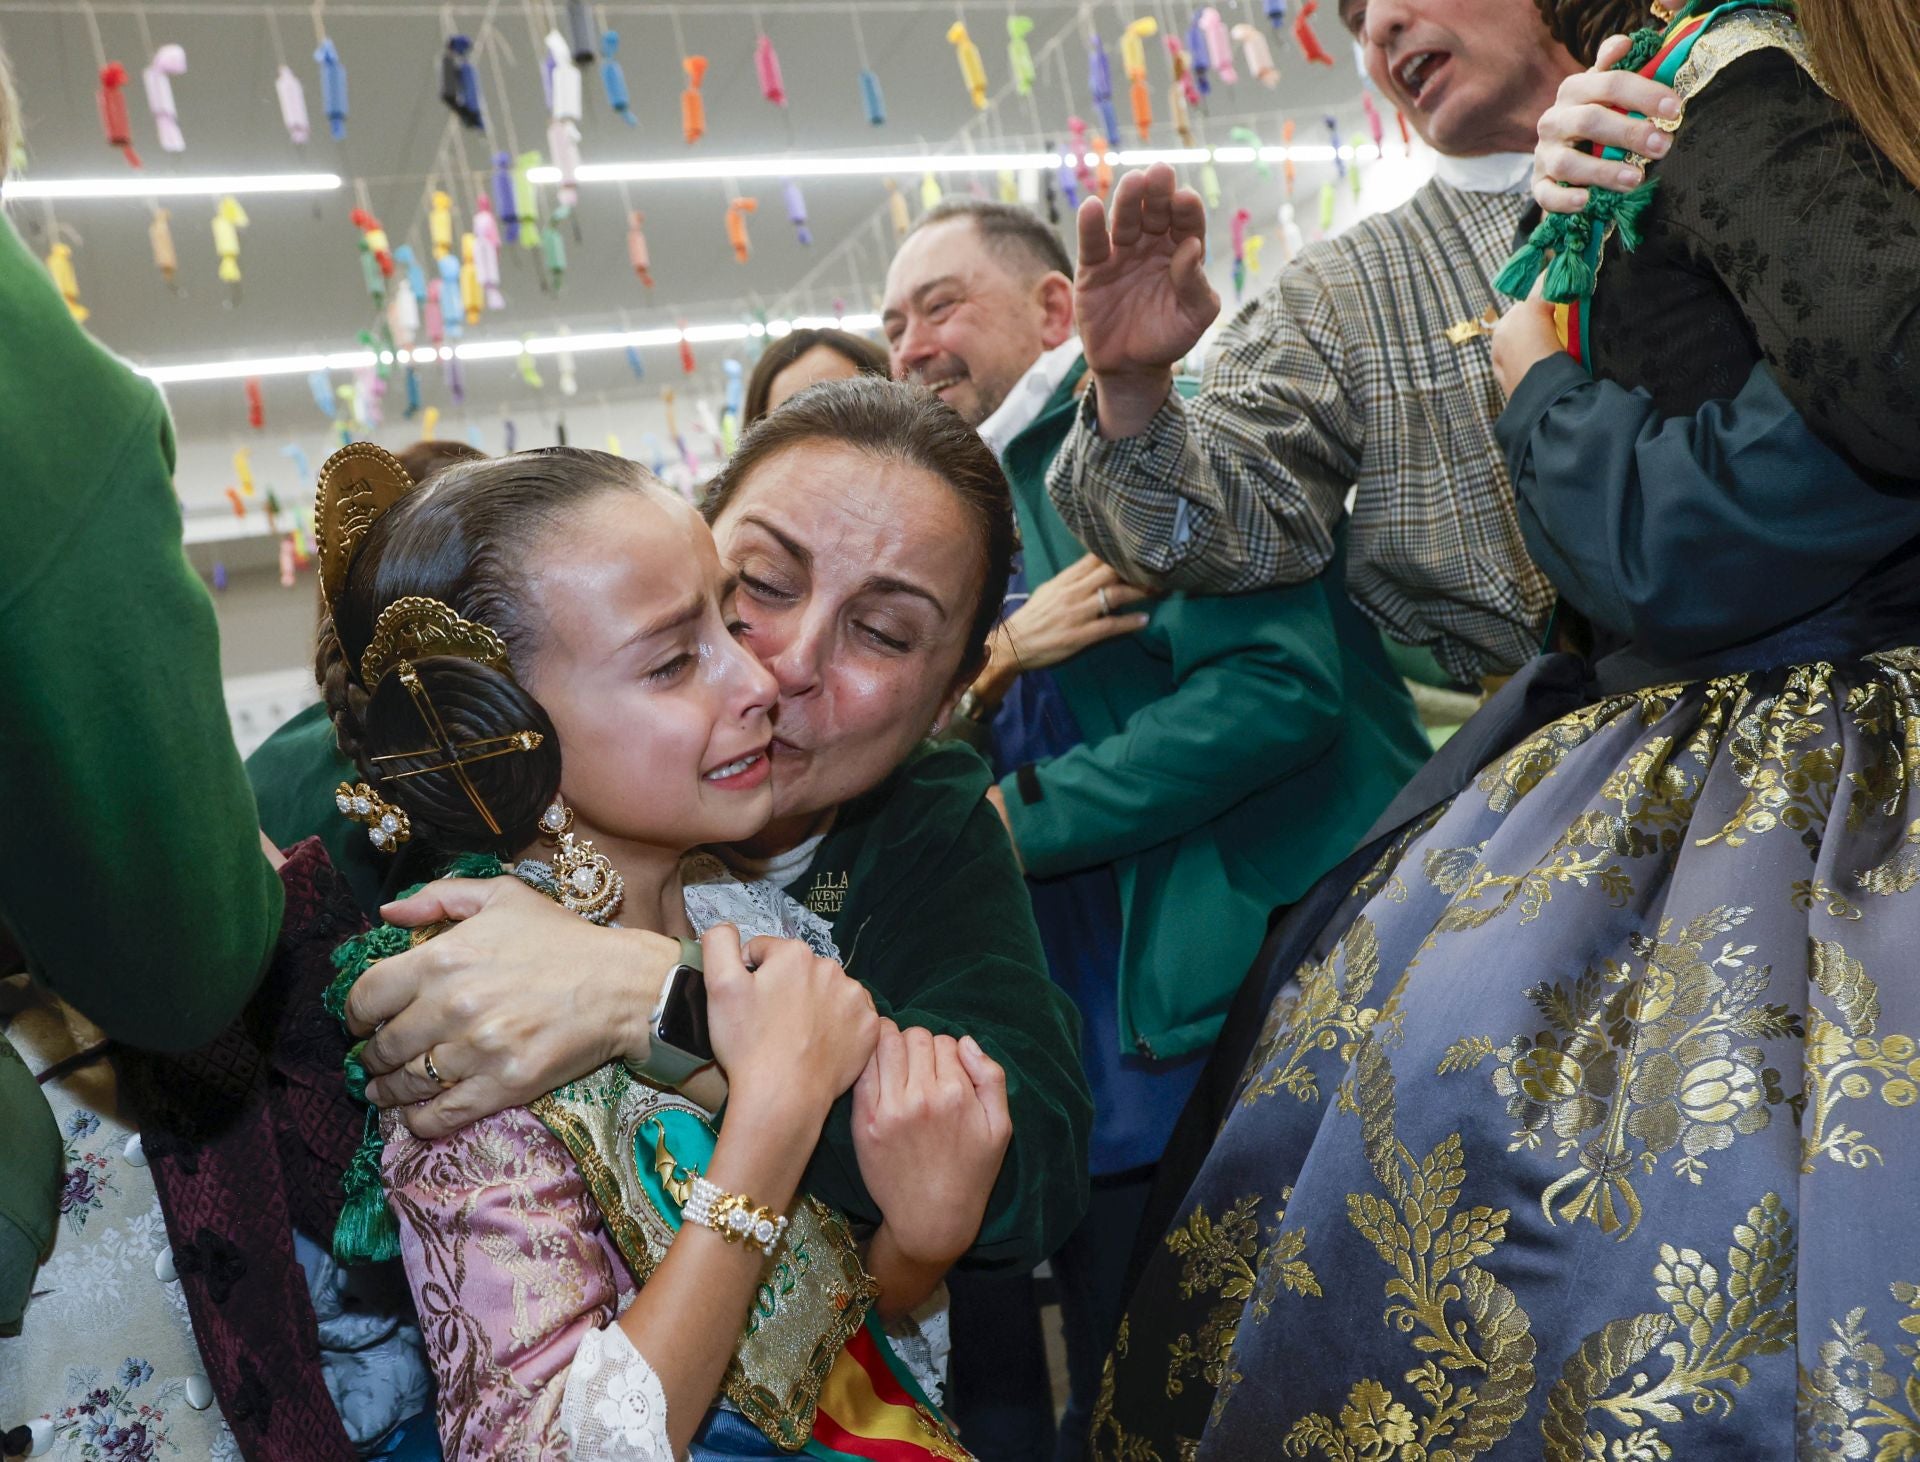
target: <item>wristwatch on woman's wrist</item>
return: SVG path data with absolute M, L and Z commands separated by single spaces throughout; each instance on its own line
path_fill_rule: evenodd
M 701 945 L 696 940 L 680 939 L 680 959 L 668 972 L 648 1022 L 649 1050 L 644 1061 L 626 1060 L 629 1071 L 657 1085 L 673 1088 L 715 1060 L 709 1034 Z

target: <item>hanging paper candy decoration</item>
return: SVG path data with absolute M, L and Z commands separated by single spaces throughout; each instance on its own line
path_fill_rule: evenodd
M 1286 119 L 1282 125 L 1282 146 L 1285 153 L 1284 170 L 1286 192 L 1290 198 L 1294 191 L 1297 175 L 1297 168 L 1293 147 L 1296 125 L 1292 119 Z
M 465 399 L 464 368 L 456 352 L 448 352 L 442 360 L 443 382 L 449 397 L 456 405 L 463 404 Z
M 1320 196 L 1320 228 L 1323 236 L 1331 231 L 1334 219 L 1336 200 L 1335 186 L 1331 181 L 1322 185 Z
M 123 90 L 128 80 L 128 72 L 121 62 L 110 62 L 99 69 L 98 105 L 106 141 L 109 146 L 121 150 L 129 166 L 137 168 L 142 166 L 131 137 L 129 116 Z
M 630 127 L 638 126 L 638 119 L 633 113 L 623 66 L 617 59 L 620 35 L 615 31 L 607 29 L 602 37 L 601 77 L 609 106 Z
M 1077 156 L 1072 149 L 1062 155 L 1062 162 L 1050 180 L 1049 191 L 1050 200 L 1057 183 L 1057 191 L 1064 195 L 1069 212 L 1077 211 L 1080 200 L 1080 192 L 1076 178 L 1076 169 L 1081 165 Z M 1081 135 L 1075 138 L 1073 147 L 1077 148 L 1083 139 L 1084 129 L 1083 125 Z M 1056 210 L 1050 206 L 1050 220 L 1057 223 Z
M 408 288 L 407 292 L 412 295 L 417 305 L 424 305 L 427 293 L 427 288 L 425 272 L 410 245 L 402 245 L 393 251 L 396 267 L 405 271 Z
M 1334 65 L 1333 57 L 1322 46 L 1311 24 L 1311 19 L 1318 8 L 1318 0 L 1303 0 L 1294 27 L 1295 38 L 1307 62 L 1315 64 Z
M 588 6 L 584 0 L 567 0 L 567 19 L 569 36 L 572 48 L 571 59 L 578 66 L 590 66 L 596 59 L 595 47 L 596 29 Z
M 1090 151 L 1095 160 L 1094 167 L 1095 186 L 1103 198 L 1110 194 L 1113 186 L 1113 170 L 1110 158 L 1110 139 L 1097 134 L 1090 139 Z
M 1144 17 L 1129 24 L 1123 33 L 1121 42 L 1123 67 L 1130 83 L 1131 108 L 1139 141 L 1148 142 L 1152 118 L 1151 102 L 1146 82 L 1145 38 L 1158 34 L 1158 22 L 1152 17 Z
M 224 593 L 228 586 L 228 572 L 223 562 L 217 561 L 213 564 L 211 577 L 213 590 L 217 593 Z
M 1246 252 L 1246 237 L 1252 214 L 1242 207 L 1233 214 L 1230 224 L 1230 232 L 1232 252 L 1232 280 L 1237 303 L 1243 296 L 1247 273 Z
M 90 313 L 81 303 L 77 275 L 72 262 L 72 249 L 68 244 L 61 242 L 53 245 L 46 258 L 46 266 L 76 322 L 85 322 Z
M 542 73 L 549 115 L 578 121 L 583 111 L 583 83 L 567 43 L 557 30 L 548 30 L 543 42 Z
M 651 274 L 650 253 L 643 229 L 644 215 L 638 211 L 631 211 L 629 217 L 629 225 L 627 239 L 630 265 L 646 289 L 652 289 L 654 282 Z
M 1245 241 L 1245 259 L 1248 275 L 1257 274 L 1260 270 L 1260 259 L 1266 240 L 1263 235 L 1250 234 Z
M 1405 151 L 1410 155 L 1412 150 L 1412 141 L 1409 126 L 1403 113 L 1396 107 L 1396 120 Z
M 237 518 L 244 519 L 246 515 L 246 507 L 236 486 L 228 485 L 224 490 L 224 494 Z
M 443 281 L 437 277 L 428 282 L 422 313 L 423 326 L 430 343 L 437 347 L 444 345 L 446 340 L 446 324 L 443 303 Z
M 755 66 L 763 97 L 771 104 L 782 107 L 787 106 L 787 96 L 784 86 L 779 59 L 771 38 L 763 32 L 757 38 L 755 49 Z
M 1274 29 L 1278 30 L 1283 26 L 1286 16 L 1286 9 L 1285 0 L 1265 0 L 1264 9 L 1267 18 Z
M 1377 153 L 1383 156 L 1384 128 L 1382 119 L 1370 91 L 1363 90 L 1361 99 L 1369 131 Z
M 348 98 L 346 70 L 331 40 L 323 38 L 314 54 L 314 58 L 320 69 L 323 103 L 331 135 L 336 141 L 345 139 L 348 114 Z
M 317 369 L 309 373 L 307 379 L 311 393 L 317 407 L 324 416 L 331 420 L 334 415 L 333 387 L 327 370 Z M 311 477 L 310 473 L 303 465 L 300 475 L 303 481 Z M 287 448 L 282 451 L 298 451 L 298 448 Z
M 292 588 L 296 582 L 296 569 L 293 546 L 290 539 L 282 539 L 279 546 L 279 582 L 283 588 Z
M 728 204 L 725 219 L 726 234 L 737 261 L 745 265 L 749 260 L 751 253 L 746 221 L 747 215 L 758 210 L 757 198 L 734 198 Z
M 170 228 L 170 215 L 167 210 L 155 208 L 149 226 L 149 238 L 154 264 L 162 275 L 165 283 L 171 288 L 174 283 L 178 267 L 176 251 Z
M 1279 223 L 1286 261 L 1291 262 L 1300 252 L 1304 246 L 1304 239 L 1297 222 L 1294 205 L 1290 202 L 1281 204 L 1279 211 Z
M 1119 130 L 1112 104 L 1112 91 L 1110 65 L 1103 39 L 1096 33 L 1088 37 L 1088 79 L 1089 91 L 1101 118 L 1105 136 L 1110 139 L 1119 137 Z
M 1208 209 L 1214 209 L 1220 206 L 1222 194 L 1220 182 L 1213 163 L 1210 159 L 1201 165 L 1200 175 L 1201 193 Z
M 298 78 L 288 65 L 280 64 L 276 76 L 275 87 L 283 122 L 291 141 L 297 144 L 304 144 L 309 140 L 310 124 L 304 90 Z
M 697 366 L 692 344 L 685 334 L 685 321 L 680 321 L 681 336 L 679 342 L 679 359 L 684 374 L 691 375 L 695 373 Z M 670 410 L 672 397 L 670 391 L 667 395 Z
M 1202 22 L 1202 12 L 1196 12 L 1190 24 L 1186 39 L 1186 49 L 1193 74 L 1194 86 L 1200 96 L 1193 98 L 1194 105 L 1200 104 L 1199 99 L 1210 92 L 1211 53 L 1208 38 Z
M 955 48 L 957 61 L 966 88 L 976 109 L 984 110 L 987 105 L 987 79 L 981 54 L 969 35 L 964 22 L 956 21 L 947 31 L 946 38 Z
M 1323 120 L 1328 132 L 1329 140 L 1333 150 L 1333 158 L 1338 176 L 1342 179 L 1347 178 L 1348 168 L 1336 117 L 1331 114 L 1325 114 Z
M 578 390 L 575 359 L 571 351 L 563 349 L 555 353 L 561 393 L 565 396 L 575 396 Z M 561 334 L 568 333 L 563 326 Z
M 550 227 L 544 233 L 544 263 L 553 289 L 557 292 L 563 284 L 568 264 L 564 233 L 559 229 Z
M 252 473 L 249 449 L 242 447 L 235 451 L 232 458 L 235 475 L 244 496 L 251 497 L 256 494 L 256 485 Z
M 799 186 L 793 179 L 787 179 L 783 186 L 784 198 L 789 219 L 795 229 L 797 242 L 804 246 L 812 245 L 812 239 L 805 201 Z
M 537 194 L 529 172 L 541 164 L 541 155 L 536 149 L 521 152 L 516 161 L 513 176 L 513 189 L 516 213 L 519 220 L 517 232 L 519 242 L 524 249 L 537 249 L 541 242 Z
M 690 145 L 698 142 L 705 132 L 705 110 L 701 89 L 708 66 L 707 58 L 700 55 L 683 57 L 682 65 L 688 84 L 682 95 L 682 122 L 684 139 Z
M 888 206 L 893 230 L 897 239 L 904 239 L 911 230 L 911 218 L 906 200 L 893 179 L 885 179 L 885 186 L 888 197 Z
M 1037 72 L 1028 39 L 1036 24 L 1029 16 L 1009 15 L 1007 22 L 1009 41 L 1008 49 L 1010 70 L 1017 92 L 1026 96 L 1032 92 Z
M 1177 82 L 1170 89 L 1169 98 L 1170 121 L 1183 147 L 1191 149 L 1197 145 L 1192 128 L 1188 99 L 1182 86 Z
M 1271 170 L 1263 155 L 1263 146 L 1257 133 L 1249 127 L 1239 126 L 1229 129 L 1229 140 L 1246 146 L 1253 150 L 1253 159 L 1261 176 L 1271 178 Z
M 1198 22 L 1205 40 L 1206 53 L 1212 70 L 1222 83 L 1230 85 L 1238 83 L 1238 75 L 1233 63 L 1231 40 L 1229 30 L 1216 8 L 1209 6 L 1201 11 Z
M 454 34 L 447 39 L 440 63 L 440 99 L 470 130 L 485 132 L 485 125 L 481 93 L 475 68 L 471 59 L 473 44 L 470 38 L 462 34 Z
M 1241 42 L 1247 69 L 1257 81 L 1271 89 L 1277 87 L 1279 76 L 1266 37 L 1252 25 L 1243 23 L 1232 27 L 1231 36 Z
M 486 200 L 482 198 L 476 202 L 472 237 L 475 242 L 475 264 L 479 283 L 484 293 L 484 302 L 487 309 L 496 311 L 506 307 L 501 288 L 499 262 L 500 234 L 494 215 Z
M 389 292 L 386 315 L 387 327 L 397 346 L 403 349 L 410 349 L 418 336 L 420 321 L 420 302 L 411 288 L 404 283 Z M 406 245 L 396 252 L 396 263 L 402 263 L 398 255 L 411 252 Z
M 296 569 L 305 569 L 311 564 L 311 558 L 305 535 L 300 527 L 294 526 L 287 538 L 292 547 Z
M 460 283 L 463 312 L 467 324 L 477 324 L 481 317 L 485 302 L 477 262 L 477 244 L 475 235 L 470 231 L 462 236 Z
M 636 379 L 644 379 L 646 373 L 644 360 L 637 346 L 630 345 L 625 348 L 625 356 L 630 368 Z
M 388 238 L 378 219 L 367 210 L 355 208 L 350 214 L 350 221 L 362 232 L 362 245 L 373 258 L 382 278 L 391 278 L 395 271 L 394 259 L 389 247 Z M 442 193 L 436 197 L 446 197 Z
M 549 123 L 547 134 L 550 156 L 560 175 L 557 197 L 562 211 L 555 214 L 556 219 L 577 204 L 581 133 L 573 121 L 556 117 Z
M 874 126 L 884 126 L 886 121 L 885 102 L 879 79 L 871 69 L 863 69 L 859 74 L 859 83 L 868 123 Z
M 386 342 L 388 348 L 382 356 L 382 343 L 376 340 L 371 331 L 363 329 L 357 333 L 357 339 L 362 348 L 375 358 L 373 368 L 381 382 L 387 380 L 391 373 L 393 354 L 390 341 Z
M 531 352 L 525 349 L 523 340 L 523 349 L 517 357 L 518 368 L 523 381 L 533 389 L 544 389 L 544 381 L 538 369 L 534 357 Z
M 1043 201 L 1042 194 L 1043 179 L 1047 175 L 1040 169 L 1023 169 L 1017 174 L 1014 197 L 1010 200 L 1032 210 L 1040 209 Z
M 519 215 L 516 202 L 512 156 L 503 151 L 494 153 L 491 177 L 491 188 L 494 208 L 501 230 L 503 241 L 509 244 L 517 242 L 519 235 Z
M 218 275 L 220 280 L 236 286 L 241 282 L 239 230 L 248 226 L 249 220 L 244 210 L 235 198 L 229 195 L 221 199 L 211 223 L 216 252 L 219 260 Z
M 1082 193 L 1092 193 L 1095 187 L 1095 175 L 1091 164 L 1088 159 L 1089 143 L 1086 123 L 1078 117 L 1069 117 L 1068 126 L 1071 139 L 1071 159 L 1075 178 Z
M 187 59 L 183 48 L 177 44 L 167 44 L 159 48 L 143 72 L 143 80 L 149 107 L 163 150 L 172 153 L 184 152 L 185 143 L 179 124 L 171 79 L 187 72 Z
M 1187 108 L 1201 104 L 1202 97 L 1187 50 L 1182 44 L 1178 36 L 1170 32 L 1163 38 L 1173 72 L 1175 90 Z
M 503 434 L 504 454 L 512 455 L 516 452 L 517 434 L 517 429 L 514 422 L 509 418 L 503 418 Z
M 264 403 L 261 385 L 257 378 L 247 378 L 242 385 L 247 406 L 249 426 L 256 430 L 263 429 L 265 424 Z
M 1020 200 L 1020 186 L 1013 169 L 999 169 L 996 178 L 998 201 L 1004 204 L 1017 204 Z

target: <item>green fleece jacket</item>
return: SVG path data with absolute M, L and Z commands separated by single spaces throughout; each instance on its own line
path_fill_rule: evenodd
M 991 774 L 978 756 L 961 746 L 922 749 L 874 791 L 843 807 L 813 859 L 787 890 L 832 924 L 846 969 L 873 992 L 877 1009 L 901 1023 L 973 1038 L 1006 1069 L 1014 1138 L 970 1261 L 1032 1267 L 1057 1249 L 1086 1209 L 1091 1099 L 1079 1061 L 1079 1015 L 1048 975 L 1025 887 L 1000 822 L 983 799 Z M 249 759 L 266 831 L 283 847 L 318 834 L 370 918 L 382 900 L 433 872 L 418 862 L 402 867 L 372 849 L 363 831 L 334 810 L 334 787 L 359 775 L 339 751 L 322 708 L 310 707 L 281 727 Z M 854 1157 L 850 1095 L 836 1103 L 805 1179 L 807 1189 L 861 1222 L 879 1219 Z M 423 857 L 409 844 L 401 859 Z
M 1294 900 L 1348 852 L 1430 752 L 1405 688 L 1387 660 L 1379 635 L 1350 605 L 1338 561 L 1316 580 L 1290 588 L 1224 597 L 1169 596 L 1154 605 L 1146 628 L 1096 645 L 1051 670 L 1085 740 L 1060 756 L 1018 770 L 1000 783 L 1026 872 L 1040 879 L 1105 864 L 1115 869 L 1123 916 L 1118 1002 L 1122 1046 L 1164 1058 L 1209 1045 L 1276 909 Z M 1074 421 L 1082 363 L 1003 454 L 1022 534 L 1027 582 L 1036 588 L 1087 553 L 1048 500 L 1046 473 Z
M 267 966 L 278 936 L 283 889 L 259 846 L 256 809 L 228 728 L 211 600 L 184 556 L 180 510 L 173 488 L 174 432 L 160 392 L 84 333 L 9 221 L 0 219 L 0 803 L 13 810 L 15 835 L 0 842 L 0 947 L 11 943 L 38 979 L 118 1039 L 160 1051 L 190 1048 L 216 1035 L 240 1010 Z M 43 1141 L 0 1139 L 0 1194 L 49 1193 Z M 0 1082 L 0 1133 L 52 1125 L 44 1104 L 15 1100 L 16 1071 Z M 0 1238 L 23 1222 L 10 1201 L 0 1211 Z M 44 1219 L 43 1243 L 51 1238 L 53 1210 L 36 1201 Z

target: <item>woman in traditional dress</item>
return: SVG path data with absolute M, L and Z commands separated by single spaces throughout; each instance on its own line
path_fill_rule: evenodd
M 1460 735 L 1489 754 L 1436 796 L 1427 777 L 1376 839 L 1284 931 L 1285 980 L 1214 1148 L 1137 1290 L 1112 1360 L 1094 1443 L 1102 1458 L 1655 1459 L 1920 1456 L 1920 1235 L 1912 1221 L 1920 1140 L 1920 992 L 1911 955 L 1920 922 L 1920 832 L 1911 783 L 1920 755 L 1920 540 L 1912 510 L 1920 467 L 1920 49 L 1905 0 L 1803 0 L 1799 6 L 1688 3 L 1664 27 L 1636 35 L 1621 65 L 1673 88 L 1672 147 L 1611 158 L 1621 194 L 1595 190 L 1575 222 L 1547 226 L 1502 283 L 1522 295 L 1545 264 L 1547 298 L 1515 309 L 1495 343 L 1511 402 L 1500 423 L 1530 547 L 1593 630 L 1593 662 L 1547 656 Z M 1622 590 L 1690 531 L 1642 465 L 1707 420 L 1746 457 L 1732 476 L 1767 482 L 1746 552 L 1705 559 L 1686 595 L 1647 605 Z M 1882 522 L 1885 559 L 1809 597 L 1795 543 Z M 1764 366 L 1786 406 L 1729 425 L 1725 405 Z M 1803 416 L 1829 455 L 1766 457 L 1784 412 Z M 1776 605 L 1715 578 L 1730 571 L 1792 586 Z

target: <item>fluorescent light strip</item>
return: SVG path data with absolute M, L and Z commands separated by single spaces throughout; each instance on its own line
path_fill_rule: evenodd
M 329 173 L 312 174 L 272 174 L 184 177 L 131 176 L 110 178 L 16 179 L 6 182 L 0 192 L 8 200 L 48 199 L 58 201 L 101 199 L 239 195 L 245 194 L 337 191 L 342 185 L 341 176 Z
M 763 157 L 583 164 L 576 174 L 580 183 L 700 181 L 704 180 L 946 174 L 1051 169 L 1080 160 L 1074 152 Z M 12 202 L 39 199 L 63 201 L 234 195 L 334 191 L 344 185 L 340 175 L 323 173 L 165 177 L 132 175 L 112 178 L 16 179 L 5 183 L 0 195 Z M 1256 161 L 1253 147 L 1231 146 L 1216 148 L 1127 149 L 1084 154 L 1085 163 L 1135 167 L 1161 162 L 1177 165 L 1205 163 L 1242 164 Z M 1325 163 L 1334 160 L 1335 149 L 1327 144 L 1259 148 L 1259 162 Z M 1382 155 L 1377 147 L 1362 145 L 1339 148 L 1342 159 L 1366 161 Z M 536 184 L 558 183 L 558 168 L 544 166 L 531 169 L 528 176 Z
M 450 355 L 464 361 L 516 358 L 522 354 L 548 355 L 566 352 L 581 354 L 620 349 L 677 346 L 683 339 L 694 344 L 732 342 L 763 336 L 780 337 L 800 328 L 842 328 L 857 331 L 878 329 L 879 315 L 866 313 L 838 317 L 820 316 L 747 324 L 737 322 L 632 331 L 553 335 L 517 340 L 472 341 L 444 347 L 422 347 L 408 351 L 375 353 L 367 351 L 258 357 L 228 361 L 138 367 L 139 373 L 160 384 L 178 384 L 310 373 L 315 370 L 351 371 L 383 363 L 431 364 Z

